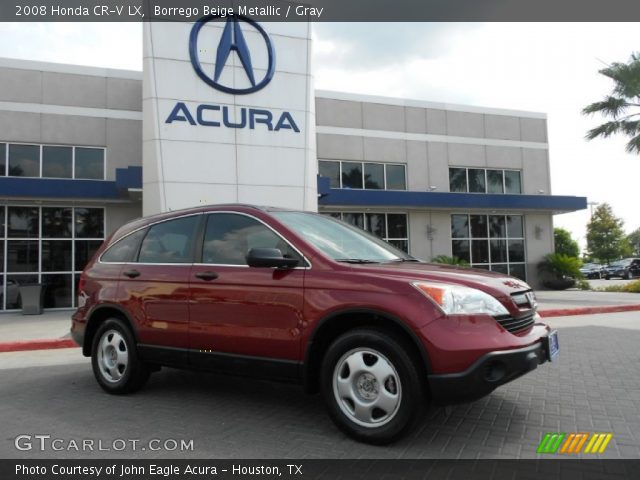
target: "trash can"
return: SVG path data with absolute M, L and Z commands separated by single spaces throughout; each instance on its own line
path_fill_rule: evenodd
M 19 286 L 22 306 L 22 315 L 37 315 L 42 314 L 43 308 L 43 288 L 42 284 L 24 284 Z

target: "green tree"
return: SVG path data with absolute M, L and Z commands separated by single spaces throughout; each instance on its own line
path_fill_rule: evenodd
M 618 259 L 623 256 L 628 252 L 628 244 L 626 236 L 623 229 L 624 222 L 615 216 L 609 204 L 603 203 L 597 207 L 590 221 L 587 225 L 587 248 L 591 256 L 605 263 Z
M 630 137 L 626 147 L 627 152 L 640 154 L 640 53 L 633 53 L 627 63 L 614 63 L 598 72 L 614 81 L 613 91 L 601 101 L 593 103 L 584 108 L 582 114 L 589 115 L 599 112 L 602 116 L 611 118 L 611 120 L 588 131 L 586 137 L 589 141 L 600 136 L 606 138 L 614 134 L 622 134 Z
M 555 253 L 565 255 L 571 257 L 579 257 L 580 250 L 578 244 L 571 236 L 570 232 L 565 229 L 557 227 L 558 228 L 554 228 L 554 241 Z
M 638 257 L 640 254 L 640 227 L 627 236 L 628 243 L 631 251 L 630 255 Z

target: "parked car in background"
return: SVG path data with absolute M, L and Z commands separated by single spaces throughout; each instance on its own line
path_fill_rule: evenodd
M 580 271 L 585 278 L 590 279 L 599 279 L 603 278 L 606 274 L 606 269 L 603 265 L 596 263 L 585 263 L 580 269 Z
M 640 277 L 640 258 L 626 258 L 609 264 L 606 268 L 605 279 L 609 280 L 611 278 L 617 277 L 625 279 L 630 279 Z
M 71 334 L 86 356 L 90 356 L 97 383 L 110 394 L 130 393 L 142 387 L 151 373 L 163 366 L 207 370 L 301 382 L 309 393 L 321 392 L 332 420 L 345 432 L 359 440 L 381 444 L 395 440 L 417 424 L 422 410 L 428 403 L 443 404 L 472 401 L 554 359 L 558 351 L 557 335 L 538 316 L 535 294 L 524 281 L 499 273 L 422 262 L 357 228 L 322 214 L 240 205 L 224 205 L 193 208 L 140 219 L 122 227 L 106 241 L 80 276 L 78 310 L 73 314 Z

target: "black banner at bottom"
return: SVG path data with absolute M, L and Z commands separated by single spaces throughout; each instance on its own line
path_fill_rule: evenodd
M 638 477 L 640 469 L 640 460 L 581 460 L 577 459 L 547 460 L 339 460 L 129 460 L 122 459 L 114 460 L 6 460 L 0 460 L 0 479 L 5 480 L 134 480 L 188 479 L 195 480 L 213 479 L 220 480 L 245 478 L 268 479 L 361 479 L 365 480 L 390 479 L 504 480 L 545 479 L 624 480 Z

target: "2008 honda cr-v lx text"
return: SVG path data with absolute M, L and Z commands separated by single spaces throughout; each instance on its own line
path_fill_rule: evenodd
M 79 307 L 72 317 L 72 336 L 90 359 L 99 386 L 111 394 L 129 393 L 139 389 L 160 366 L 207 370 L 300 382 L 309 393 L 321 392 L 332 420 L 346 433 L 359 440 L 378 444 L 394 441 L 410 429 L 428 404 L 442 405 L 473 400 L 553 359 L 558 351 L 557 334 L 539 320 L 534 293 L 524 281 L 488 271 L 424 263 L 361 230 L 321 214 L 242 205 L 223 205 L 192 208 L 143 218 L 124 225 L 107 239 L 83 272 L 79 284 Z

